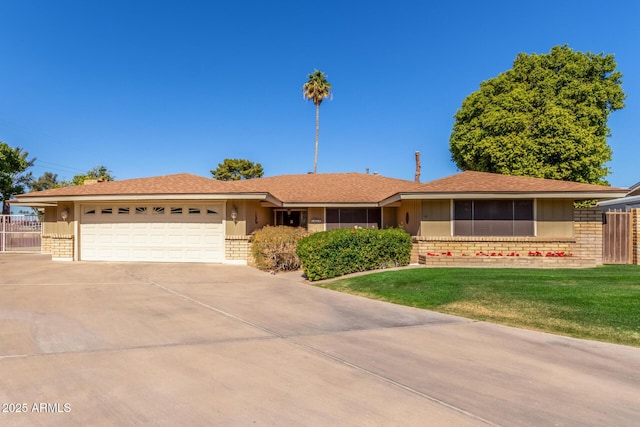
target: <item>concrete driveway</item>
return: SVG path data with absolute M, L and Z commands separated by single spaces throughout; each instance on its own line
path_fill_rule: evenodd
M 355 297 L 306 285 L 297 274 L 271 276 L 248 267 L 216 265 L 115 263 L 54 263 L 45 256 L 2 254 L 0 264 L 0 425 L 323 425 L 508 425 L 640 425 L 640 349 L 599 343 L 504 327 Z

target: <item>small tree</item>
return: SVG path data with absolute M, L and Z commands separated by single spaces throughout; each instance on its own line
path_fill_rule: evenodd
M 245 179 L 259 178 L 263 176 L 264 172 L 260 163 L 255 163 L 245 159 L 232 159 L 226 158 L 223 162 L 218 164 L 218 168 L 210 171 L 214 179 L 224 181 L 240 180 Z
M 575 52 L 565 45 L 552 48 L 549 54 L 519 54 L 514 61 L 512 69 L 482 83 L 479 90 L 468 96 L 455 116 L 455 122 L 450 139 L 450 148 L 453 160 L 461 170 L 470 170 L 599 184 L 604 184 L 609 170 L 605 165 L 611 158 L 611 150 L 607 143 L 609 132 L 607 121 L 610 113 L 624 107 L 625 94 L 622 89 L 621 73 L 617 71 L 613 55 Z
M 28 153 L 23 151 L 20 147 L 12 148 L 0 140 L 0 195 L 2 203 L 2 214 L 10 214 L 10 209 L 8 202 L 14 195 L 24 193 L 26 187 L 32 179 L 32 173 L 25 171 L 34 164 L 35 159 L 27 160 Z

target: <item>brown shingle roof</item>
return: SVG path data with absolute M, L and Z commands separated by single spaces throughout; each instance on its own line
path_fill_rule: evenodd
M 153 177 L 101 182 L 94 184 L 58 188 L 20 195 L 19 198 L 40 197 L 69 196 L 142 195 L 177 194 L 209 194 L 219 192 L 224 193 L 228 183 L 185 173 Z
M 236 192 L 268 192 L 276 198 L 286 203 L 376 203 L 399 192 L 406 192 L 413 191 L 419 188 L 419 184 L 412 181 L 390 178 L 378 175 L 371 175 L 359 173 L 335 173 L 325 174 L 284 175 L 240 181 L 230 182 L 229 188 Z
M 375 175 L 352 173 L 285 175 L 239 181 L 226 182 L 184 173 L 172 175 L 116 181 L 54 189 L 20 195 L 18 200 L 54 200 L 67 197 L 119 196 L 206 195 L 230 195 L 269 194 L 281 202 L 301 204 L 341 204 L 378 203 L 386 199 L 398 200 L 400 194 L 429 195 L 464 193 L 594 193 L 600 196 L 622 197 L 627 189 L 561 181 L 467 171 L 426 183 L 421 183 Z
M 277 199 L 286 203 L 375 203 L 401 191 L 410 191 L 419 187 L 415 182 L 373 175 L 353 173 L 287 175 L 228 182 L 186 174 L 180 174 L 106 182 L 94 184 L 60 188 L 25 194 L 18 196 L 19 200 L 40 197 L 55 199 L 59 197 L 149 195 L 194 194 L 270 194 Z
M 533 193 L 568 192 L 576 193 L 583 192 L 624 192 L 626 189 L 605 186 L 565 181 L 517 176 L 510 176 L 483 172 L 465 171 L 460 173 L 422 184 L 420 192 L 431 193 Z

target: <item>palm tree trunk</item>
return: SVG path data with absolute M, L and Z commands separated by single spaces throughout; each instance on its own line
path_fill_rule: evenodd
M 318 151 L 319 129 L 319 109 L 320 105 L 316 103 L 316 128 L 315 145 L 314 166 L 313 172 L 316 173 L 317 169 Z

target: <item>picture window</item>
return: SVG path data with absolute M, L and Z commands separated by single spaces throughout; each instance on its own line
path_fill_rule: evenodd
M 456 200 L 454 207 L 454 235 L 459 236 L 534 236 L 534 227 L 533 200 Z

